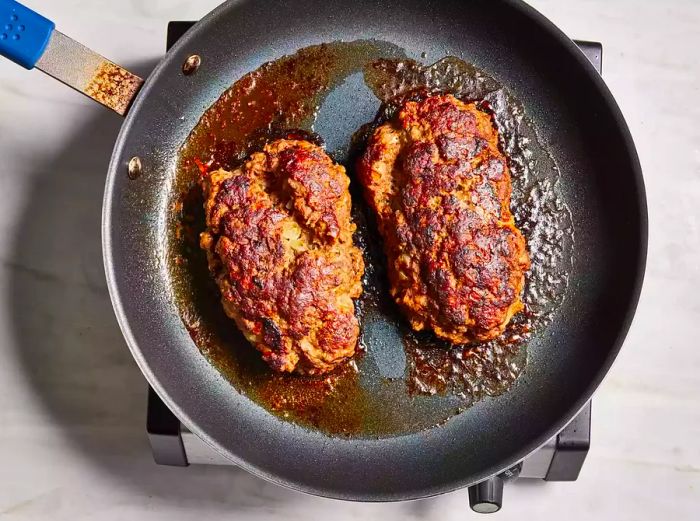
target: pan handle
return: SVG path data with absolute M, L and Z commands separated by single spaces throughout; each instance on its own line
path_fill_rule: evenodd
M 143 79 L 133 74 L 56 30 L 53 22 L 14 0 L 0 0 L 0 54 L 27 69 L 37 68 L 68 85 L 107 107 L 124 116 L 143 84 Z

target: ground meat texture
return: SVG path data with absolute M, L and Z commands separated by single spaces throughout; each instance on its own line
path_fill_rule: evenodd
M 529 261 L 524 238 L 516 226 L 510 209 L 511 181 L 506 159 L 498 146 L 498 135 L 491 116 L 473 103 L 464 103 L 450 95 L 437 95 L 418 102 L 407 101 L 394 119 L 376 128 L 358 165 L 358 174 L 370 206 L 375 211 L 387 258 L 392 296 L 416 330 L 431 329 L 440 337 L 456 343 L 492 339 L 501 333 L 514 314 L 523 309 L 521 297 Z
M 321 148 L 306 141 L 278 140 L 267 145 L 262 152 L 252 154 L 247 162 L 234 171 L 216 170 L 204 179 L 206 228 L 200 239 L 201 247 L 207 252 L 209 267 L 221 291 L 221 300 L 226 314 L 233 319 L 247 338 L 262 354 L 264 360 L 276 371 L 315 374 L 327 372 L 355 353 L 359 331 L 353 302 L 362 292 L 361 279 L 364 269 L 361 253 L 353 244 L 354 225 L 350 219 L 351 201 L 348 189 L 349 181 L 342 166 L 334 164 Z

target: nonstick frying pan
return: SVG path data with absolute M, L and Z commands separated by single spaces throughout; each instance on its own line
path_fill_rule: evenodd
M 89 95 L 127 115 L 113 152 L 104 197 L 103 244 L 106 273 L 115 312 L 128 345 L 147 380 L 172 411 L 197 435 L 239 466 L 274 482 L 314 494 L 352 500 L 399 500 L 429 496 L 472 484 L 511 466 L 551 438 L 583 407 L 610 367 L 628 330 L 641 288 L 646 254 L 647 215 L 642 176 L 634 145 L 620 111 L 600 77 L 570 39 L 534 10 L 520 1 L 372 1 L 303 0 L 286 2 L 232 0 L 215 9 L 182 37 L 143 84 L 119 69 L 110 69 L 102 84 L 92 84 Z M 167 199 L 179 147 L 205 110 L 235 80 L 265 62 L 315 43 L 375 39 L 394 43 L 416 58 L 423 53 L 436 60 L 448 54 L 461 56 L 497 77 L 521 102 L 560 169 L 562 186 L 570 203 L 576 242 L 569 289 L 550 326 L 529 340 L 527 370 L 508 393 L 479 402 L 445 424 L 410 434 L 382 438 L 334 437 L 281 420 L 236 391 L 195 347 L 171 298 L 163 256 Z M 12 1 L 0 1 L 0 27 L 14 25 L 0 42 L 1 52 L 29 68 L 35 65 L 84 91 L 101 60 L 85 48 L 76 61 L 76 44 L 53 30 L 53 25 Z M 196 74 L 183 74 L 183 63 L 194 53 L 202 58 Z M 354 109 L 339 99 L 334 110 L 340 114 Z

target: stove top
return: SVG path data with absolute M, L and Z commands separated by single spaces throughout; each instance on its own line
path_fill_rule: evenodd
M 590 429 L 591 405 L 590 401 L 565 428 L 532 454 L 506 471 L 469 487 L 470 505 L 474 511 L 482 513 L 494 512 L 500 509 L 504 482 L 515 479 L 543 479 L 547 481 L 576 481 L 590 447 Z M 165 405 L 153 390 L 149 388 L 147 420 L 147 430 L 155 462 L 160 465 L 185 466 L 192 464 L 234 465 L 234 463 L 220 455 L 187 429 Z M 602 73 L 602 44 L 595 42 L 575 40 L 575 42 L 598 71 Z M 168 24 L 167 45 L 168 50 L 195 22 L 173 21 Z

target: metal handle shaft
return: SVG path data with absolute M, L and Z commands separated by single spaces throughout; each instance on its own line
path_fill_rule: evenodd
M 0 54 L 28 69 L 37 68 L 97 101 L 121 115 L 125 115 L 143 84 L 143 79 L 133 74 L 56 30 L 54 23 L 14 0 L 0 0 Z

